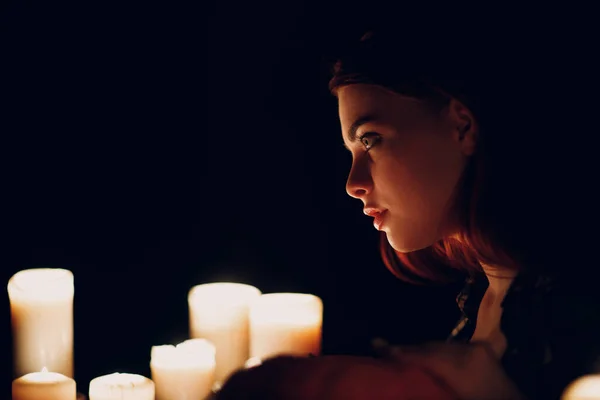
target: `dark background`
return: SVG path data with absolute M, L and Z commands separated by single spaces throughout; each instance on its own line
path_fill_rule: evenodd
M 299 1 L 262 3 L 237 1 L 188 4 L 140 1 L 69 2 L 3 2 L 0 61 L 6 69 L 0 82 L 2 95 L 2 201 L 0 277 L 3 286 L 17 270 L 36 267 L 67 267 L 75 274 L 75 368 L 79 391 L 86 392 L 91 378 L 116 371 L 149 374 L 150 346 L 178 342 L 187 337 L 187 292 L 193 285 L 224 279 L 257 285 L 263 292 L 286 291 L 311 292 L 324 298 L 324 352 L 366 354 L 370 339 L 378 335 L 402 343 L 444 338 L 458 315 L 454 300 L 459 284 L 443 287 L 414 287 L 396 280 L 382 265 L 377 249 L 377 233 L 361 211 L 362 204 L 346 195 L 344 186 L 351 159 L 342 144 L 335 99 L 327 91 L 330 55 L 340 41 L 359 38 L 367 24 L 366 11 L 339 3 L 319 4 Z M 8 296 L 1 300 L 0 373 L 6 394 L 11 380 L 11 346 Z

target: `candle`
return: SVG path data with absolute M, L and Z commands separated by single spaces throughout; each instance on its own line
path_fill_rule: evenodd
M 206 398 L 211 393 L 215 379 L 215 346 L 205 339 L 191 339 L 174 346 L 170 345 L 156 346 L 152 347 L 150 364 L 152 376 L 156 391 L 156 400 L 198 400 Z
M 190 325 L 190 337 L 195 338 L 205 338 L 215 345 L 216 351 L 216 362 L 215 377 L 217 385 L 225 381 L 231 373 L 244 366 L 245 361 L 249 358 L 249 325 L 248 320 L 249 304 L 260 296 L 261 292 L 256 287 L 238 283 L 212 283 L 195 286 L 190 291 L 188 296 Z
M 561 400 L 600 400 L 600 373 L 595 375 L 588 375 L 581 377 L 573 382 L 567 387 L 562 395 Z
M 44 367 L 51 371 L 63 374 L 68 377 L 73 377 L 73 304 L 74 288 L 72 272 L 64 269 L 48 269 L 42 268 L 21 271 L 12 276 L 8 283 L 8 293 L 10 301 L 13 337 L 14 359 L 14 371 L 16 376 L 21 376 L 31 372 L 39 371 Z
M 245 362 L 244 369 L 249 369 L 262 365 L 262 361 L 260 358 L 256 357 L 251 357 Z
M 95 378 L 90 382 L 89 389 L 89 400 L 155 400 L 155 386 L 152 380 L 140 375 L 125 373 L 115 373 Z
M 250 355 L 259 359 L 264 359 L 279 355 L 290 355 L 307 356 L 311 354 L 316 355 L 320 354 L 321 348 L 323 304 L 320 298 L 311 294 L 289 293 L 274 293 L 262 295 L 252 306 L 250 312 L 250 328 L 251 336 Z
M 37 372 L 29 373 L 19 378 L 15 379 L 12 383 L 12 400 L 76 400 L 76 384 L 74 380 L 59 373 L 53 372 L 48 372 L 45 367 L 41 372 Z

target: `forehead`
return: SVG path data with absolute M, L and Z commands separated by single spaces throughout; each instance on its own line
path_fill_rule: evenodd
M 353 122 L 366 116 L 370 116 L 380 119 L 395 119 L 418 115 L 423 113 L 424 105 L 423 101 L 397 93 L 382 87 L 376 85 L 364 84 L 354 84 L 342 87 L 338 90 L 338 106 L 340 118 L 343 129 L 347 129 Z
M 343 86 L 338 90 L 339 110 L 341 115 L 350 115 L 354 113 L 368 113 L 372 114 L 376 111 L 380 111 L 390 99 L 390 93 L 386 90 L 378 86 L 365 84 L 351 84 L 353 85 Z

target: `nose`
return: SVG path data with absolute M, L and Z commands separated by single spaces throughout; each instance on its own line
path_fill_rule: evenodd
M 352 165 L 346 184 L 346 190 L 349 196 L 360 199 L 367 195 L 372 191 L 373 183 L 369 167 L 366 162 L 366 160 L 355 160 Z

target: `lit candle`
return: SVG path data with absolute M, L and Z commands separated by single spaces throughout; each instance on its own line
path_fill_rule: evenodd
M 206 398 L 211 393 L 215 379 L 215 346 L 205 339 L 192 339 L 182 342 L 176 346 L 170 345 L 156 346 L 152 347 L 150 364 L 152 376 L 156 391 L 156 400 L 198 400 Z
M 27 269 L 17 273 L 8 281 L 8 292 L 11 309 L 14 355 L 14 371 L 16 376 L 21 376 L 31 372 L 41 371 L 44 366 L 51 371 L 63 374 L 68 377 L 73 377 L 73 304 L 74 288 L 72 272 L 64 269 L 42 269 Z
M 248 320 L 249 304 L 260 296 L 261 292 L 255 287 L 248 285 L 236 283 L 211 283 L 196 286 L 190 290 L 188 298 L 190 323 L 190 334 L 192 338 L 205 338 L 215 345 L 216 351 L 216 364 L 215 377 L 217 385 L 225 381 L 230 374 L 238 369 L 243 368 L 245 362 L 249 357 L 249 325 Z
M 321 351 L 323 305 L 320 298 L 311 294 L 289 293 L 273 293 L 263 295 L 253 303 L 250 312 L 250 328 L 251 336 L 250 355 L 259 359 L 264 359 L 279 355 L 289 355 L 308 356 L 309 354 L 318 355 Z
M 562 395 L 561 400 L 600 400 L 600 373 L 595 375 L 588 375 L 581 377 L 573 382 L 567 387 Z
M 53 372 L 48 372 L 45 367 L 41 372 L 37 372 L 29 373 L 17 379 L 12 382 L 12 400 L 75 400 L 77 395 L 76 390 L 76 384 L 74 380 L 59 373 Z
M 155 386 L 152 380 L 140 375 L 125 373 L 114 373 L 93 379 L 90 383 L 89 388 L 89 400 L 155 400 Z

